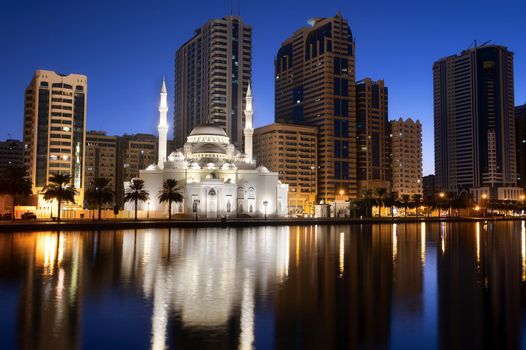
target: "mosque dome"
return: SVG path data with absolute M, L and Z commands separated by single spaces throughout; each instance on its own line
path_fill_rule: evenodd
M 220 127 L 210 124 L 202 124 L 204 125 L 199 125 L 197 126 L 191 131 L 190 136 L 205 135 L 210 135 L 223 136 L 227 137 L 227 135 L 225 131 Z
M 203 124 L 195 127 L 191 132 L 187 139 L 187 142 L 192 143 L 208 143 L 212 142 L 214 143 L 229 144 L 230 140 L 224 129 L 220 127 L 214 125 L 208 124 Z

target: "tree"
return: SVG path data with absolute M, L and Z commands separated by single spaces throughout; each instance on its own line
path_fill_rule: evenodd
M 132 179 L 126 191 L 124 198 L 125 202 L 134 202 L 135 206 L 135 220 L 137 220 L 138 201 L 143 202 L 149 200 L 149 192 L 144 189 L 144 181 L 140 179 Z
M 369 189 L 367 189 L 362 191 L 362 199 L 365 206 L 365 213 L 367 217 L 369 214 L 369 208 L 371 208 L 373 204 L 374 199 L 373 195 L 373 191 Z
M 163 188 L 159 192 L 158 198 L 160 203 L 164 202 L 168 202 L 168 209 L 169 213 L 168 217 L 171 221 L 172 209 L 172 202 L 181 203 L 184 199 L 182 193 L 181 195 L 182 188 L 178 186 L 177 180 L 173 179 L 166 179 L 163 184 Z
M 88 202 L 93 204 L 97 206 L 98 210 L 98 220 L 101 220 L 101 211 L 104 204 L 113 203 L 113 192 L 108 186 L 111 180 L 107 178 L 100 177 L 96 177 L 91 181 L 89 186 L 85 193 L 85 197 Z
M 394 218 L 394 209 L 393 209 L 397 202 L 398 194 L 397 192 L 393 191 L 388 193 L 384 200 L 384 204 L 389 207 L 390 207 L 391 215 L 392 218 Z
M 48 179 L 48 184 L 44 186 L 42 192 L 44 200 L 57 200 L 58 205 L 58 209 L 57 220 L 60 221 L 61 214 L 61 210 L 62 202 L 69 202 L 74 203 L 75 199 L 74 198 L 77 192 L 74 188 L 69 185 L 71 178 L 70 174 L 60 173 L 53 173 Z
M 14 212 L 14 208 L 16 204 L 16 195 L 27 197 L 32 194 L 32 185 L 31 181 L 26 178 L 26 171 L 25 167 L 15 166 L 8 166 L 5 171 L 4 177 L 0 179 L 0 194 L 5 195 L 11 196 L 13 201 L 13 207 L 12 220 L 14 221 L 15 217 Z
M 384 206 L 385 198 L 387 194 L 387 189 L 385 188 L 377 188 L 375 191 L 375 197 L 376 197 L 379 208 L 379 212 L 378 215 L 380 218 L 381 214 L 381 210 Z
M 437 206 L 437 202 L 434 195 L 426 195 L 424 198 L 423 202 L 424 204 L 427 208 L 427 217 L 431 216 L 430 215 L 430 212 Z
M 400 197 L 400 201 L 402 206 L 404 209 L 404 217 L 406 217 L 407 213 L 407 209 L 409 206 L 411 202 L 411 196 L 408 194 L 402 194 Z
M 419 217 L 419 208 L 422 202 L 422 195 L 420 194 L 413 194 L 412 196 L 412 200 L 416 209 L 416 216 Z

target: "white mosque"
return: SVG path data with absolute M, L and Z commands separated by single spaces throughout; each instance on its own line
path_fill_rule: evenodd
M 150 202 L 140 203 L 139 209 L 168 214 L 168 204 L 158 202 L 158 195 L 165 180 L 174 178 L 183 190 L 184 201 L 180 204 L 174 204 L 172 209 L 173 213 L 189 214 L 207 218 L 216 218 L 224 216 L 249 216 L 253 217 L 274 216 L 282 217 L 288 215 L 288 185 L 279 181 L 277 172 L 270 172 L 265 166 L 257 166 L 253 156 L 253 148 L 252 97 L 250 84 L 247 91 L 245 115 L 246 119 L 244 133 L 245 139 L 244 152 L 236 149 L 223 129 L 213 125 L 200 125 L 193 129 L 183 147 L 166 156 L 168 127 L 167 120 L 168 109 L 166 85 L 163 79 L 159 110 L 160 114 L 159 133 L 158 164 L 152 164 L 146 169 L 140 171 L 139 178 L 144 180 L 145 186 L 150 195 Z M 124 209 L 133 210 L 133 203 L 128 203 Z M 124 183 L 126 189 L 129 183 Z

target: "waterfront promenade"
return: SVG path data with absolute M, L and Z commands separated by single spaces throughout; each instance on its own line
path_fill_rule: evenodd
M 378 224 L 431 222 L 451 222 L 490 221 L 524 220 L 526 217 L 522 216 L 490 217 L 454 217 L 379 217 L 355 218 L 232 218 L 223 219 L 193 218 L 179 218 L 170 220 L 164 219 L 141 219 L 137 220 L 127 219 L 105 219 L 100 221 L 89 219 L 65 219 L 59 222 L 48 220 L 28 220 L 4 221 L 0 222 L 0 232 L 44 231 L 83 230 L 89 231 L 96 230 L 137 229 L 174 227 L 239 227 L 262 226 L 319 225 L 337 225 Z

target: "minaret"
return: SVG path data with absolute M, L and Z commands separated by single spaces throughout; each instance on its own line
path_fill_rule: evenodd
M 166 161 L 167 145 L 167 134 L 168 130 L 167 117 L 168 108 L 167 101 L 167 93 L 165 81 L 164 76 L 160 96 L 160 106 L 159 104 L 160 119 L 158 127 L 159 140 L 158 149 L 158 164 L 159 168 L 164 169 L 164 162 Z
M 253 126 L 253 122 L 252 118 L 253 114 L 252 101 L 251 85 L 249 83 L 246 95 L 246 105 L 244 113 L 245 115 L 245 127 L 244 131 L 245 141 L 244 140 L 245 154 L 252 160 L 253 150 L 253 139 L 252 141 L 254 131 Z

